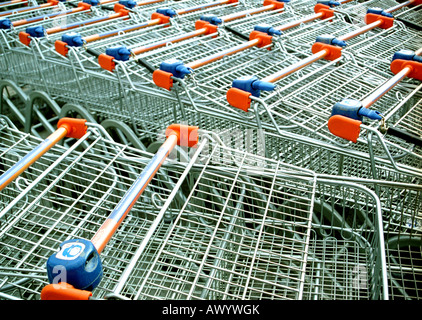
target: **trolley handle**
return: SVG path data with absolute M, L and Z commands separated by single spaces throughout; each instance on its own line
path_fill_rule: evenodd
M 30 7 L 27 7 L 19 8 L 11 10 L 0 12 L 0 17 L 4 16 L 8 16 L 13 14 L 18 13 L 36 10 L 49 7 L 56 6 L 59 2 L 63 2 L 64 0 L 58 1 L 60 0 L 48 0 L 46 3 Z
M 365 17 L 365 22 L 367 25 L 337 38 L 331 35 L 321 35 L 317 37 L 315 42 L 312 46 L 312 55 L 260 80 L 262 83 L 266 83 L 266 88 L 271 88 L 270 84 L 284 78 L 292 73 L 305 67 L 321 59 L 332 61 L 339 59 L 342 55 L 342 48 L 348 45 L 345 41 L 378 27 L 383 29 L 387 29 L 393 26 L 394 18 L 390 13 L 400 8 L 393 7 L 385 10 L 377 8 L 369 8 Z M 261 89 L 254 87 L 253 83 L 246 83 L 240 79 L 236 79 L 232 82 L 232 86 L 227 92 L 226 97 L 229 104 L 234 107 L 246 112 L 250 109 L 251 100 L 250 96 L 259 97 Z M 333 14 L 328 2 L 317 3 L 314 9 L 316 15 L 311 19 L 314 19 L 325 14 L 329 17 Z M 291 23 L 277 28 L 279 30 L 284 30 L 296 26 L 296 23 Z M 255 80 L 259 80 L 252 75 L 248 77 Z M 273 91 L 276 85 L 273 85 Z M 309 17 L 304 19 L 305 22 Z
M 227 56 L 235 54 L 253 47 L 257 47 L 261 48 L 270 45 L 272 42 L 273 36 L 280 35 L 282 33 L 271 26 L 267 24 L 263 24 L 261 25 L 256 25 L 249 36 L 249 41 L 221 51 L 211 55 L 191 62 L 185 65 L 182 61 L 175 59 L 170 59 L 162 62 L 158 70 L 155 70 L 153 74 L 153 80 L 156 85 L 162 88 L 169 90 L 173 87 L 173 78 L 183 79 L 186 75 L 191 74 L 193 70 L 221 59 Z
M 57 125 L 57 130 L 50 135 L 41 143 L 15 164 L 0 176 L 0 191 L 4 189 L 9 184 L 14 180 L 48 151 L 61 140 L 66 137 L 78 139 L 84 136 L 87 130 L 86 119 L 61 118 Z
M 81 26 L 94 24 L 127 16 L 129 15 L 129 10 L 125 9 L 121 4 L 116 3 L 114 7 L 114 12 L 116 13 L 104 16 L 100 16 L 90 19 L 66 25 L 61 26 L 57 26 L 46 29 L 42 26 L 31 26 L 27 28 L 19 33 L 19 41 L 28 47 L 32 38 L 41 38 L 47 35 L 53 34 L 64 31 L 76 28 Z M 78 12 L 83 12 L 90 9 L 92 5 L 84 2 L 80 2 L 77 9 L 72 9 L 73 13 Z
M 329 130 L 335 135 L 351 141 L 356 142 L 359 132 L 359 128 L 362 123 L 364 117 L 374 120 L 385 120 L 381 113 L 375 110 L 368 109 L 402 80 L 406 77 L 422 80 L 422 48 L 415 52 L 410 50 L 400 50 L 394 54 L 390 66 L 391 71 L 396 75 L 383 84 L 361 101 L 353 99 L 344 99 L 333 106 L 331 117 L 328 123 Z M 420 146 L 420 137 L 414 135 L 403 130 L 396 128 L 383 129 L 384 125 L 381 128 L 384 132 L 397 137 Z M 346 121 L 347 118 L 357 121 Z M 343 127 L 341 123 L 345 124 Z M 342 118 L 336 117 L 341 116 Z
M 198 142 L 198 127 L 174 124 L 167 128 L 166 133 L 166 140 L 125 194 L 111 213 L 98 230 L 91 240 L 79 239 L 73 239 L 65 241 L 60 245 L 59 251 L 50 256 L 47 262 L 47 273 L 50 284 L 43 288 L 41 292 L 41 300 L 89 299 L 92 295 L 91 291 L 96 288 L 102 279 L 103 273 L 100 254 L 151 181 L 176 144 L 181 146 L 194 147 Z M 67 281 L 61 281 L 65 275 Z
M 101 55 L 98 60 L 100 66 L 104 69 L 109 71 L 113 71 L 116 65 L 114 60 L 127 61 L 131 55 L 133 57 L 142 53 L 156 49 L 165 45 L 170 42 L 174 43 L 189 39 L 197 36 L 213 34 L 217 35 L 218 26 L 224 22 L 234 20 L 246 16 L 270 10 L 283 8 L 285 2 L 289 2 L 289 0 L 265 0 L 263 8 L 256 8 L 243 11 L 230 15 L 224 16 L 220 18 L 213 14 L 204 14 L 195 23 L 195 31 L 187 33 L 150 44 L 146 46 L 142 46 L 137 48 L 129 49 L 123 46 L 118 49 L 127 52 L 123 55 L 116 53 L 115 48 L 107 48 L 106 53 Z M 205 8 L 203 5 L 176 11 L 169 8 L 163 8 L 159 9 L 151 15 L 151 19 L 135 28 L 138 29 L 159 24 L 163 25 L 169 23 L 171 18 L 176 15 L 180 15 Z M 85 39 L 81 39 L 77 44 L 73 44 L 72 41 L 56 41 L 56 50 L 64 56 L 67 54 L 67 45 L 77 46 L 81 46 L 83 41 L 94 41 L 100 38 L 112 36 L 116 32 L 110 32 L 105 35 L 95 35 Z M 248 41 L 249 37 L 230 27 L 224 26 L 228 31 Z M 237 2 L 239 0 L 224 0 L 210 3 L 205 7 Z M 140 63 L 150 71 L 150 66 Z

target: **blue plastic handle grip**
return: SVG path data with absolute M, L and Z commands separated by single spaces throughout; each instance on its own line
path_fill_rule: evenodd
M 106 48 L 106 55 L 112 56 L 113 57 L 117 60 L 121 61 L 125 61 L 129 60 L 130 54 L 131 56 L 131 51 L 125 47 L 124 46 L 120 46 L 116 47 Z
M 186 76 L 185 75 L 192 73 L 192 69 L 185 66 L 184 65 L 182 61 L 175 59 L 171 59 L 165 61 L 160 64 L 160 70 L 165 71 L 170 73 L 175 77 L 182 79 Z
M 11 29 L 12 25 L 12 21 L 11 23 L 10 19 L 6 18 L 0 18 L 0 29 L 7 30 L 7 29 Z
M 32 37 L 41 38 L 39 37 L 44 37 L 45 33 L 45 28 L 41 26 L 32 26 L 34 27 L 30 27 L 26 28 L 26 33 L 27 33 Z
M 234 80 L 232 83 L 232 87 L 248 92 L 250 92 L 253 96 L 258 97 L 260 96 L 260 91 L 263 90 L 267 91 L 271 91 L 275 89 L 275 85 L 269 82 L 260 81 L 257 76 L 245 76 Z

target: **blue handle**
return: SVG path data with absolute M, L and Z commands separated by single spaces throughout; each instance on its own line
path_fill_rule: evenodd
M 355 120 L 363 121 L 363 116 L 374 120 L 380 120 L 383 118 L 381 113 L 377 111 L 371 110 L 363 107 L 361 101 L 353 99 L 344 99 L 341 101 L 336 103 L 333 107 L 332 111 L 331 116 L 337 115 L 341 115 Z
M 83 0 L 83 2 L 93 6 L 97 6 L 100 2 L 99 0 Z
M 271 91 L 275 89 L 275 85 L 272 83 L 259 80 L 254 80 L 251 85 L 254 90 L 258 90 Z
M 92 242 L 84 239 L 74 239 L 65 241 L 61 244 L 58 252 L 50 256 L 46 265 L 48 279 L 50 283 L 55 284 L 59 282 L 65 282 L 73 286 L 78 289 L 92 291 L 100 283 L 103 273 L 101 260 L 98 252 Z
M 132 0 L 121 0 L 117 3 L 124 5 L 127 8 L 131 9 L 135 7 L 137 4 L 137 2 Z
M 223 20 L 219 18 L 215 15 L 211 14 L 205 14 L 200 17 L 200 20 L 209 22 L 210 23 L 214 25 L 218 25 L 222 23 L 223 21 Z
M 131 51 L 125 47 L 123 46 L 118 46 L 116 47 L 107 48 L 106 51 L 106 55 L 112 56 L 113 57 L 117 60 L 121 61 L 125 61 L 129 60 L 130 54 L 131 56 Z
M 0 29 L 11 29 L 12 25 L 12 21 L 11 23 L 10 19 L 6 18 L 0 18 Z
M 316 42 L 319 42 L 331 45 L 336 45 L 342 47 L 348 46 L 347 45 L 347 43 L 345 41 L 336 39 L 334 36 L 330 35 L 321 35 L 316 38 Z
M 170 8 L 160 8 L 162 9 L 157 9 L 156 12 L 160 14 L 162 14 L 166 16 L 171 17 L 175 16 L 177 14 L 176 11 Z
M 253 96 L 258 97 L 260 96 L 260 91 L 262 90 L 267 91 L 271 91 L 275 89 L 275 85 L 269 82 L 260 81 L 257 76 L 245 76 L 234 80 L 232 83 L 232 87 L 248 92 L 250 92 Z
M 358 114 L 362 117 L 366 117 L 373 120 L 381 120 L 383 117 L 381 113 L 379 111 L 367 109 L 368 108 L 360 108 L 358 112 Z
M 184 65 L 182 61 L 175 59 L 170 59 L 165 61 L 160 64 L 160 70 L 165 71 L 170 73 L 174 76 L 178 78 L 183 79 L 186 75 L 191 73 L 192 69 L 185 66 Z
M 262 32 L 272 36 L 275 35 L 282 35 L 282 32 L 273 28 L 271 25 L 265 24 L 255 25 L 254 30 L 257 31 Z
M 385 12 L 382 8 L 368 8 L 367 11 L 367 13 L 375 14 L 391 18 L 393 18 L 393 15 L 390 13 Z
M 330 0 L 318 0 L 317 3 L 320 4 L 326 5 L 330 7 L 339 6 L 340 4 L 339 2 Z
M 422 57 L 415 54 L 415 52 L 411 50 L 402 49 L 394 53 L 392 60 L 393 61 L 397 59 L 413 61 L 420 62 L 422 62 Z
M 44 27 L 40 26 L 32 26 L 34 27 L 30 27 L 26 28 L 26 33 L 27 33 L 32 37 L 40 38 L 45 36 L 45 31 Z
M 62 35 L 62 41 L 67 43 L 69 46 L 80 47 L 84 44 L 84 40 L 82 38 L 80 34 L 72 32 L 73 33 L 70 33 Z

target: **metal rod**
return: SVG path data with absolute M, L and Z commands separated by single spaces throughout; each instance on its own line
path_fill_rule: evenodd
M 219 0 L 221 1 L 217 1 L 206 4 L 202 4 L 197 6 L 191 7 L 189 8 L 176 10 L 177 14 L 184 14 L 189 13 L 200 10 L 216 6 L 230 3 L 230 1 L 228 0 Z
M 320 12 L 320 13 L 315 14 L 298 20 L 295 20 L 291 22 L 274 28 L 274 29 L 282 31 L 284 31 L 300 25 L 300 24 L 309 22 L 321 18 L 324 14 Z
M 57 12 L 49 14 L 34 17 L 26 19 L 23 19 L 12 22 L 12 25 L 15 27 L 35 22 L 50 18 L 57 17 L 84 11 L 89 11 L 89 8 L 88 10 L 82 7 L 79 7 L 60 12 Z
M 14 5 L 27 3 L 27 1 L 17 0 L 14 0 L 6 2 L 0 4 L 0 7 L 2 7 L 10 5 Z
M 83 40 L 87 43 L 103 39 L 114 36 L 122 32 L 126 32 L 138 30 L 147 27 L 159 24 L 161 20 L 159 19 L 153 19 L 142 23 L 131 26 L 113 30 L 99 34 L 96 34 L 84 37 Z
M 377 27 L 382 24 L 382 20 L 378 20 L 374 22 L 358 29 L 350 32 L 342 36 L 338 37 L 338 40 L 346 41 L 350 39 L 360 35 Z
M 177 134 L 171 134 L 163 144 L 137 179 L 129 189 L 109 216 L 99 229 L 92 239 L 91 241 L 100 254 L 117 229 L 148 185 L 169 154 L 177 144 Z
M 118 294 L 120 293 L 128 279 L 132 271 L 135 267 L 138 260 L 141 256 L 148 244 L 151 238 L 167 211 L 176 194 L 185 180 L 191 169 L 197 160 L 203 149 L 208 143 L 208 139 L 204 138 L 201 142 L 198 147 L 185 169 L 173 189 L 157 216 L 154 220 L 152 224 L 144 238 L 142 242 L 133 256 L 130 262 L 122 274 L 113 292 L 113 293 Z
M 364 108 L 368 108 L 381 98 L 384 95 L 396 85 L 403 79 L 411 72 L 411 68 L 407 67 L 405 67 L 398 73 L 393 77 L 364 99 L 362 101 L 362 105 Z
M 328 53 L 328 51 L 324 49 L 314 54 L 309 57 L 299 61 L 298 62 L 279 71 L 262 79 L 262 81 L 270 82 L 274 82 L 308 65 L 325 57 Z
M 256 8 L 243 11 L 231 14 L 221 17 L 221 20 L 224 22 L 229 22 L 233 20 L 245 17 L 245 16 L 259 13 L 267 11 L 274 9 L 275 6 L 273 5 L 269 5 L 258 8 Z
M 138 55 L 145 52 L 153 50 L 166 45 L 169 43 L 173 43 L 178 42 L 195 37 L 201 35 L 203 35 L 207 33 L 207 29 L 206 28 L 202 28 L 195 31 L 188 33 L 187 33 L 170 38 L 165 39 L 151 44 L 132 49 L 132 52 L 136 55 Z
M 23 8 L 21 8 L 5 11 L 0 13 L 0 17 L 3 16 L 5 16 L 23 12 L 35 10 L 50 7 L 56 5 L 53 3 L 48 2 L 48 3 L 43 4 L 35 6 Z
M 396 11 L 400 9 L 413 3 L 414 1 L 415 0 L 410 0 L 408 1 L 407 1 L 392 7 L 385 10 L 384 11 L 388 13 L 390 13 L 394 11 Z
M 65 127 L 60 127 L 54 132 L 50 135 L 41 143 L 31 151 L 29 153 L 0 176 L 0 191 L 2 190 L 10 183 L 15 179 L 31 165 L 34 163 L 43 155 L 67 135 L 67 131 Z
M 239 45 L 214 54 L 209 56 L 202 59 L 197 60 L 190 63 L 186 64 L 186 67 L 194 69 L 213 62 L 220 59 L 225 57 L 226 56 L 231 55 L 255 46 L 259 44 L 261 40 L 257 39 L 256 39 L 243 43 Z
M 125 14 L 122 12 L 117 12 L 119 13 L 112 14 L 108 16 L 101 17 L 87 20 L 78 22 L 75 23 L 62 26 L 59 26 L 47 29 L 46 32 L 48 34 L 52 34 L 63 31 L 68 30 L 87 25 L 94 24 L 100 22 L 106 21 L 118 18 L 123 16 Z

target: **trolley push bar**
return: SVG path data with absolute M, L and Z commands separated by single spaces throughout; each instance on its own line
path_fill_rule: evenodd
M 0 12 L 0 17 L 9 16 L 15 14 L 31 11 L 47 8 L 55 6 L 60 2 L 66 2 L 66 0 L 47 0 L 47 2 L 43 4 L 41 4 L 34 6 L 28 6 L 11 10 Z M 11 2 L 3 3 L 0 7 L 6 5 L 4 4 L 21 3 L 25 3 L 26 1 L 25 2 L 9 1 Z
M 28 1 L 26 0 L 14 0 L 10 1 L 4 2 L 0 4 L 0 8 L 8 6 L 23 5 L 27 5 L 28 3 Z
M 158 86 L 165 89 L 170 90 L 173 85 L 173 78 L 183 79 L 188 74 L 192 73 L 193 70 L 215 61 L 248 49 L 254 47 L 262 48 L 271 45 L 272 43 L 273 36 L 281 35 L 281 32 L 266 24 L 254 26 L 254 31 L 251 32 L 249 36 L 249 41 L 224 50 L 203 58 L 185 64 L 181 61 L 176 59 L 170 59 L 161 63 L 159 69 L 155 70 L 152 75 L 154 83 Z M 265 87 L 268 83 L 262 83 L 261 90 L 270 90 Z
M 318 19 L 324 19 L 331 18 L 335 13 L 328 4 L 332 6 L 341 4 L 339 2 L 327 1 L 320 1 L 323 3 L 318 3 L 315 7 L 316 14 L 310 17 L 306 17 L 278 27 L 273 27 L 267 24 L 256 25 L 253 30 L 249 35 L 249 41 L 198 60 L 189 63 L 184 65 L 182 61 L 174 60 L 164 61 L 160 66 L 159 70 L 154 71 L 153 76 L 153 81 L 158 86 L 170 90 L 173 85 L 173 77 L 183 79 L 185 75 L 189 74 L 195 69 L 223 58 L 254 47 L 260 48 L 269 46 L 273 42 L 273 36 L 279 36 L 284 31 L 297 26 L 303 23 L 309 22 Z M 276 87 L 269 82 L 259 81 L 255 81 L 253 90 L 272 90 Z M 347 0 L 342 2 L 348 2 Z M 272 49 L 269 47 L 266 49 Z
M 302 18 L 283 25 L 275 28 L 276 30 L 283 31 L 287 30 L 305 23 L 311 22 L 318 19 L 322 20 L 334 17 L 335 10 L 333 8 L 345 3 L 350 2 L 354 0 L 331 1 L 333 0 L 318 0 L 316 5 L 314 6 L 314 10 L 315 14 L 307 16 Z
M 312 55 L 260 80 L 255 76 L 246 76 L 233 80 L 231 88 L 227 92 L 226 96 L 228 103 L 232 106 L 247 112 L 251 104 L 251 100 L 250 96 L 259 97 L 261 92 L 260 86 L 264 87 L 269 91 L 273 91 L 276 87 L 273 83 L 313 63 L 322 59 L 333 61 L 339 59 L 342 54 L 342 48 L 347 46 L 347 41 L 375 28 L 388 29 L 393 27 L 394 19 L 391 13 L 392 12 L 401 8 L 397 6 L 384 10 L 377 8 L 369 8 L 365 17 L 366 26 L 357 29 L 337 38 L 331 35 L 322 35 L 317 37 L 315 42 L 312 46 Z
M 198 127 L 174 124 L 168 127 L 166 131 L 166 140 L 119 202 L 115 208 L 104 222 L 90 241 L 85 239 L 73 239 L 65 241 L 61 244 L 58 252 L 50 256 L 47 262 L 47 273 L 50 284 L 44 287 L 41 292 L 41 300 L 88 300 L 92 295 L 91 291 L 97 287 L 101 280 L 103 274 L 100 254 L 141 195 L 175 146 L 193 147 L 197 145 L 198 141 Z M 57 270 L 65 270 L 66 274 L 66 282 L 62 281 L 56 283 Z
M 417 136 L 397 128 L 393 127 L 386 128 L 383 115 L 377 111 L 368 109 L 402 80 L 407 77 L 416 79 L 422 81 L 422 47 L 415 52 L 408 50 L 400 50 L 394 54 L 389 68 L 396 75 L 387 81 L 361 101 L 353 99 L 344 99 L 333 106 L 331 116 L 328 122 L 328 128 L 332 134 L 350 141 L 356 143 L 362 127 L 373 132 L 373 129 L 362 124 L 364 117 L 374 120 L 382 121 L 380 131 L 389 135 L 395 136 L 418 146 L 422 146 L 422 137 Z
M 0 176 L 0 191 L 4 189 L 9 184 L 20 175 L 29 167 L 34 163 L 56 144 L 65 137 L 79 139 L 85 135 L 87 129 L 86 120 L 82 119 L 63 118 L 58 121 L 57 130 L 51 134 L 41 143 L 20 160 Z
M 64 56 L 68 55 L 69 47 L 81 47 L 91 42 L 115 36 L 123 32 L 125 33 L 141 29 L 146 27 L 151 26 L 151 19 L 150 21 L 144 22 L 110 31 L 105 32 L 100 34 L 96 34 L 83 37 L 77 32 L 73 32 L 62 35 L 61 40 L 55 40 L 55 50 L 62 55 Z M 130 0 L 120 0 L 119 3 L 114 5 L 114 11 L 118 12 L 121 10 L 131 9 L 136 6 L 140 7 L 141 6 L 165 1 L 163 0 L 153 0 L 147 1 L 137 2 Z
M 114 8 L 115 13 L 105 16 L 98 17 L 65 25 L 63 26 L 58 26 L 46 29 L 42 26 L 32 26 L 25 29 L 27 30 L 19 32 L 19 38 L 20 42 L 27 46 L 31 43 L 31 38 L 41 38 L 47 35 L 53 34 L 64 31 L 87 25 L 98 23 L 115 19 L 123 17 L 127 19 L 129 14 L 129 10 L 125 9 L 122 5 L 116 4 Z M 92 5 L 82 2 L 77 5 L 82 8 L 81 11 L 90 9 Z
M 119 34 L 133 31 L 157 25 L 167 26 L 171 18 L 177 14 L 180 15 L 202 9 L 204 5 L 200 7 L 196 6 L 189 8 L 178 10 L 177 11 L 167 8 L 158 9 L 156 12 L 151 15 L 151 19 L 145 22 L 126 27 L 113 30 L 98 34 L 83 37 L 78 33 L 74 33 L 64 34 L 60 40 L 56 40 L 55 45 L 55 50 L 64 56 L 68 55 L 69 47 L 80 47 L 92 42 L 118 35 Z M 125 47 L 117 47 L 107 49 L 105 54 L 101 55 L 99 59 L 100 66 L 107 70 L 112 71 L 115 66 L 114 59 L 125 61 L 129 59 L 129 56 L 139 54 L 140 50 L 139 48 L 130 50 Z M 207 8 L 222 4 L 238 2 L 235 0 L 231 0 L 229 1 L 217 1 L 206 5 Z M 207 33 L 208 28 L 204 33 L 194 32 L 195 35 L 188 35 L 180 40 L 187 39 L 194 36 Z M 163 0 L 151 0 L 154 2 L 160 2 Z M 167 39 L 163 45 L 169 41 L 169 39 Z M 120 3 L 124 3 L 121 0 Z M 143 2 L 139 4 L 140 6 Z
M 143 46 L 131 49 L 124 46 L 120 46 L 107 48 L 105 53 L 98 55 L 98 64 L 104 69 L 112 72 L 115 68 L 116 61 L 128 61 L 131 56 L 134 57 L 138 55 L 164 46 L 170 42 L 174 43 L 178 42 L 199 36 L 217 33 L 218 24 L 231 20 L 237 19 L 245 16 L 277 8 L 276 4 L 270 4 L 262 8 L 246 10 L 233 15 L 229 15 L 219 18 L 214 15 L 207 14 L 202 16 L 195 24 L 195 31 L 183 34 Z M 206 8 L 223 4 L 235 3 L 239 0 L 223 0 L 214 2 L 200 8 L 197 6 L 190 8 L 181 9 L 176 11 L 168 8 L 159 9 L 151 15 L 151 20 L 144 22 L 135 29 L 139 29 L 161 24 L 165 26 L 168 24 L 173 16 L 188 13 L 199 10 L 204 7 Z M 62 39 L 62 43 L 56 43 L 56 50 L 67 54 L 67 50 L 63 49 L 66 41 L 68 46 L 70 42 Z M 108 37 L 110 33 L 100 34 L 87 39 L 90 41 L 94 41 L 100 38 Z M 81 46 L 84 42 L 84 39 L 80 39 L 75 45 Z M 111 31 L 111 35 L 115 35 L 119 30 Z M 271 2 L 283 3 L 275 0 Z M 131 26 L 130 31 L 133 30 Z
M 37 10 L 55 6 L 61 3 L 66 3 L 73 4 L 74 8 L 59 10 L 60 11 L 41 15 L 19 20 L 13 21 L 8 17 L 1 18 L 2 14 L 0 14 L 0 29 L 11 29 L 12 27 L 16 27 L 44 20 L 49 19 L 60 16 L 68 15 L 79 12 L 89 11 L 92 6 L 107 4 L 117 2 L 117 0 L 104 0 L 100 1 L 96 0 L 85 0 L 81 2 L 76 3 L 65 0 L 48 0 L 48 2 L 42 6 L 31 7 L 35 9 L 30 12 Z M 11 13 L 20 13 L 15 10 Z M 21 12 L 27 12 L 30 10 L 24 10 Z M 45 5 L 50 4 L 49 7 Z
M 195 31 L 186 33 L 162 40 L 146 45 L 135 48 L 129 49 L 125 47 L 111 48 L 107 49 L 105 54 L 101 55 L 99 58 L 99 63 L 101 67 L 112 72 L 116 66 L 114 60 L 127 61 L 131 55 L 134 57 L 141 54 L 164 46 L 170 43 L 175 43 L 203 35 L 209 35 L 209 34 L 217 36 L 218 31 L 218 27 L 220 24 L 242 18 L 246 16 L 264 12 L 264 11 L 275 10 L 283 10 L 285 2 L 289 2 L 291 0 L 265 0 L 263 3 L 263 7 L 250 9 L 220 17 L 218 17 L 212 14 L 206 14 L 201 16 L 200 19 L 195 22 Z M 237 0 L 231 0 L 232 3 L 239 1 Z M 121 52 L 125 53 L 122 56 Z
M 16 27 L 21 26 L 51 18 L 73 14 L 79 12 L 89 11 L 91 6 L 84 2 L 80 2 L 76 8 L 73 8 L 62 11 L 55 12 L 51 13 L 20 20 L 12 21 L 8 18 L 0 18 L 0 29 L 11 29 L 12 27 Z M 54 1 L 58 3 L 60 1 L 54 0 L 48 0 L 50 1 Z

